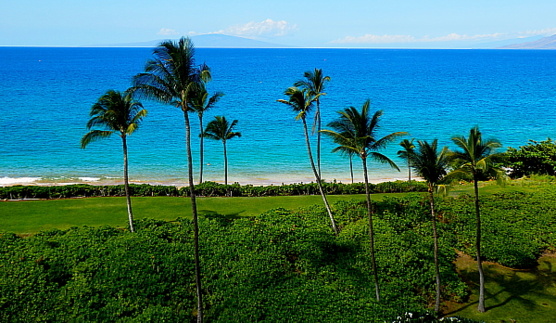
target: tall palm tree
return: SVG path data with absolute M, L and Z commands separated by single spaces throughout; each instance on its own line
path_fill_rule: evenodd
M 424 141 L 418 141 L 418 145 L 417 150 L 412 149 L 408 150 L 406 157 L 417 174 L 423 178 L 427 182 L 430 208 L 433 231 L 434 248 L 433 246 L 436 287 L 435 310 L 437 313 L 440 309 L 441 284 L 438 254 L 438 235 L 436 223 L 437 222 L 435 210 L 434 198 L 434 194 L 439 184 L 444 178 L 447 173 L 449 161 L 448 148 L 445 147 L 438 151 L 438 142 L 436 139 L 431 143 Z
M 90 115 L 91 119 L 87 123 L 87 127 L 90 131 L 81 138 L 81 147 L 84 148 L 93 141 L 111 136 L 114 133 L 118 133 L 122 140 L 124 167 L 124 184 L 126 197 L 130 231 L 134 233 L 133 216 L 129 186 L 128 165 L 127 136 L 131 135 L 139 126 L 142 120 L 147 114 L 141 103 L 134 100 L 130 92 L 121 93 L 113 90 L 109 90 L 102 96 L 98 100 L 91 108 Z M 99 127 L 105 130 L 93 129 Z
M 308 129 L 306 119 L 307 115 L 310 111 L 314 103 L 321 94 L 313 95 L 306 89 L 300 89 L 296 87 L 290 87 L 283 93 L 290 98 L 287 100 L 280 99 L 276 101 L 288 105 L 296 114 L 296 120 L 301 119 L 303 124 L 306 144 L 310 162 L 319 190 L 330 219 L 333 232 L 337 235 L 339 231 L 336 225 L 332 212 L 322 185 L 322 180 L 315 166 L 310 143 Z
M 203 133 L 202 136 L 210 139 L 222 141 L 223 145 L 224 163 L 225 185 L 228 185 L 227 178 L 228 180 L 228 169 L 227 148 L 226 146 L 227 140 L 231 139 L 235 137 L 241 137 L 241 133 L 233 131 L 239 120 L 233 120 L 231 124 L 224 116 L 216 116 L 214 120 L 210 121 Z
M 400 146 L 404 149 L 403 150 L 399 150 L 397 153 L 399 157 L 407 161 L 408 173 L 408 180 L 410 183 L 411 179 L 411 162 L 408 156 L 412 153 L 415 146 L 413 143 L 414 139 L 408 140 L 409 139 L 405 139 L 400 142 Z
M 213 108 L 220 99 L 225 93 L 217 92 L 210 96 L 206 88 L 206 84 L 204 82 L 200 82 L 193 87 L 188 101 L 189 108 L 197 113 L 199 119 L 200 135 L 200 148 L 199 155 L 200 153 L 199 176 L 199 183 L 200 185 L 203 181 L 204 153 L 203 118 L 205 112 L 210 109 Z
M 197 322 L 203 322 L 203 306 L 199 254 L 199 236 L 198 217 L 194 184 L 193 179 L 193 167 L 191 147 L 191 127 L 188 113 L 192 111 L 187 103 L 194 86 L 200 82 L 208 82 L 211 78 L 210 69 L 205 65 L 196 65 L 194 57 L 195 50 L 192 41 L 187 37 L 183 37 L 178 41 L 163 41 L 153 51 L 153 58 L 146 63 L 145 72 L 136 75 L 133 80 L 134 86 L 134 91 L 145 97 L 164 103 L 170 104 L 180 109 L 183 113 L 185 124 L 185 138 L 187 157 L 189 190 L 191 201 L 194 230 L 194 249 L 197 302 Z
M 452 153 L 451 158 L 454 163 L 455 170 L 448 175 L 455 177 L 461 175 L 468 176 L 472 179 L 474 186 L 476 222 L 476 256 L 479 274 L 479 297 L 478 312 L 485 312 L 485 300 L 484 285 L 485 281 L 481 257 L 481 224 L 480 207 L 478 183 L 481 177 L 495 177 L 499 180 L 504 179 L 505 175 L 504 171 L 500 168 L 496 167 L 494 163 L 500 155 L 493 152 L 497 149 L 501 147 L 501 143 L 496 139 L 482 140 L 482 134 L 477 126 L 470 130 L 468 137 L 460 136 L 453 137 L 452 140 L 460 150 Z
M 324 76 L 322 69 L 315 68 L 313 71 L 306 71 L 304 74 L 305 80 L 301 80 L 293 84 L 295 85 L 293 86 L 307 89 L 310 95 L 316 96 L 316 106 L 315 121 L 313 127 L 313 132 L 316 125 L 317 131 L 317 163 L 318 173 L 320 177 L 322 177 L 321 170 L 321 134 L 322 124 L 321 119 L 320 100 L 320 96 L 325 95 L 324 91 L 326 83 L 332 79 L 328 76 Z
M 321 130 L 332 137 L 334 141 L 338 146 L 332 152 L 342 152 L 348 154 L 353 153 L 358 155 L 362 161 L 365 185 L 367 210 L 369 223 L 369 229 L 370 247 L 372 268 L 374 276 L 376 296 L 378 302 L 380 299 L 380 295 L 378 275 L 376 262 L 374 242 L 373 213 L 368 177 L 367 160 L 369 158 L 379 162 L 388 164 L 395 169 L 399 170 L 398 166 L 389 158 L 378 151 L 384 148 L 396 138 L 407 134 L 404 132 L 395 132 L 381 138 L 377 137 L 378 124 L 383 111 L 378 111 L 371 117 L 369 114 L 370 100 L 367 100 L 363 105 L 360 112 L 355 107 L 350 107 L 338 112 L 340 115 L 338 119 L 327 125 L 334 130 Z

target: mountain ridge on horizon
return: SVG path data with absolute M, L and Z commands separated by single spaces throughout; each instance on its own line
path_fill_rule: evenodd
M 538 40 L 512 44 L 500 47 L 498 49 L 541 49 L 552 50 L 556 49 L 556 34 L 550 36 L 544 37 Z
M 222 34 L 204 34 L 202 35 L 192 36 L 190 37 L 196 47 L 201 48 L 281 48 L 294 47 L 278 44 L 255 40 L 247 38 Z M 144 42 L 138 42 L 121 44 L 111 45 L 114 46 L 137 47 L 154 47 L 168 39 L 161 39 Z M 169 40 L 175 40 L 174 38 Z

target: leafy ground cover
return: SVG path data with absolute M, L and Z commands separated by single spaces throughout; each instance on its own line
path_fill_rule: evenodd
M 283 320 L 296 321 L 386 321 L 408 311 L 423 312 L 432 305 L 434 295 L 430 220 L 423 194 L 375 195 L 378 261 L 384 301 L 376 304 L 370 276 L 367 224 L 364 215 L 363 196 L 331 196 L 341 232 L 336 238 L 332 234 L 319 196 L 248 198 L 200 198 L 203 262 L 208 317 L 213 321 L 231 321 Z M 188 201 L 182 197 L 133 198 L 138 218 L 151 217 L 159 220 L 139 220 L 137 235 L 126 232 L 125 203 L 124 198 L 101 198 L 11 202 L 0 203 L 2 232 L 37 233 L 37 222 L 47 228 L 58 228 L 63 230 L 43 231 L 25 238 L 8 233 L 0 234 L 0 305 L 1 321 L 47 321 L 55 319 L 85 321 L 148 321 L 159 317 L 171 321 L 187 321 L 194 318 L 194 290 L 191 257 L 191 222 L 186 218 L 176 219 L 190 211 Z M 482 211 L 484 227 L 483 253 L 486 258 L 487 313 L 481 314 L 476 311 L 476 264 L 470 257 L 456 254 L 473 255 L 473 210 L 470 186 L 458 186 L 451 192 L 457 197 L 439 198 L 441 271 L 443 285 L 444 313 L 486 322 L 550 322 L 556 306 L 556 258 L 541 256 L 542 252 L 556 250 L 556 191 L 553 179 L 537 178 L 513 181 L 504 187 L 482 182 Z M 280 209 L 267 212 L 279 205 L 294 211 Z M 6 230 L 7 223 L 18 229 Z M 157 290 L 142 287 L 160 286 Z M 136 277 L 129 281 L 131 271 Z

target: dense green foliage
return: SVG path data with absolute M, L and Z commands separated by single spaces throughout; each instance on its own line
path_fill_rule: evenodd
M 493 261 L 512 268 L 531 268 L 544 250 L 556 247 L 556 206 L 553 202 L 556 198 L 556 190 L 552 188 L 533 193 L 512 192 L 481 196 L 481 208 L 483 227 L 482 257 L 487 260 Z M 451 230 L 457 243 L 456 248 L 468 254 L 474 255 L 474 239 L 473 200 L 471 196 L 466 195 L 455 199 L 448 199 L 439 205 L 446 221 L 451 221 Z
M 125 190 L 123 185 L 115 185 L 111 186 L 99 185 L 75 184 L 77 185 L 53 186 L 19 186 L 0 187 L 0 199 L 25 199 L 34 198 L 47 199 L 81 197 L 92 197 L 125 196 Z M 228 191 L 234 196 L 258 197 L 270 196 L 318 195 L 319 191 L 316 183 L 298 184 L 283 184 L 279 186 L 272 185 L 266 186 L 241 185 L 237 183 L 230 185 L 225 185 L 213 182 L 205 182 L 195 186 L 196 194 L 200 196 L 212 197 L 225 196 Z M 189 187 L 177 188 L 173 186 L 169 186 L 142 184 L 130 184 L 130 191 L 132 196 L 189 196 Z M 372 193 L 386 193 L 419 192 L 426 191 L 426 183 L 416 182 L 395 181 L 397 182 L 385 182 L 377 184 L 370 184 Z M 345 184 L 336 182 L 323 182 L 323 187 L 327 194 L 365 194 L 364 183 Z
M 394 318 L 400 313 L 423 310 L 433 295 L 433 277 L 430 227 L 422 197 L 388 201 L 378 205 L 377 233 L 377 257 L 384 294 L 384 302 L 376 303 L 370 272 L 367 227 L 363 205 L 346 202 L 334 206 L 342 232 L 337 238 L 330 232 L 324 208 L 312 208 L 293 212 L 282 209 L 271 211 L 256 217 L 231 219 L 215 215 L 201 219 L 201 260 L 207 306 L 205 318 L 215 321 L 374 321 Z M 192 225 L 189 220 L 180 220 L 172 223 L 152 220 L 137 221 L 137 234 L 111 228 L 76 228 L 43 232 L 27 238 L 5 233 L 0 238 L 0 314 L 0 321 L 147 321 L 185 322 L 194 319 L 195 293 L 191 235 Z M 446 298 L 462 299 L 466 294 L 465 285 L 457 279 L 452 262 L 456 255 L 446 238 L 441 244 L 443 281 Z
M 519 147 L 518 149 L 510 147 L 505 154 L 504 166 L 510 169 L 510 176 L 513 178 L 517 178 L 534 174 L 543 175 L 556 175 L 556 142 L 548 138 L 547 140 L 539 141 L 530 140 L 527 145 Z
M 432 243 L 432 227 L 426 198 L 419 193 L 400 198 L 391 197 L 375 203 L 376 249 L 382 299 L 380 303 L 375 301 L 369 251 L 365 204 L 347 201 L 334 204 L 333 210 L 341 231 L 337 237 L 331 232 L 324 207 L 315 207 L 293 211 L 278 209 L 253 217 L 237 217 L 212 214 L 201 218 L 201 258 L 206 307 L 205 318 L 212 321 L 319 321 L 323 322 L 350 321 L 411 322 L 407 312 L 423 314 L 433 303 L 435 294 Z M 7 233 L 0 235 L 0 322 L 54 321 L 185 322 L 195 320 L 195 291 L 193 261 L 192 224 L 191 220 L 165 221 L 143 220 L 137 222 L 135 233 L 108 227 L 45 231 L 26 238 Z M 542 251 L 556 248 L 556 207 L 552 202 L 556 197 L 556 189 L 547 184 L 542 190 L 529 192 L 507 192 L 481 196 L 483 227 L 483 257 L 516 268 L 531 268 Z M 468 288 L 456 274 L 453 261 L 457 250 L 473 255 L 474 249 L 474 210 L 471 196 L 466 195 L 456 198 L 438 199 L 440 266 L 443 300 L 464 301 L 469 293 Z

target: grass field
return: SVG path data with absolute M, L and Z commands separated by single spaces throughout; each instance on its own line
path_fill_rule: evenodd
M 127 227 L 127 211 L 125 197 L 104 197 L 102 198 L 90 198 L 30 201 L 0 202 L 0 213 L 1 220 L 0 231 L 22 234 L 32 234 L 43 230 L 56 229 L 65 229 L 75 226 L 98 226 L 105 225 L 119 227 Z M 283 196 L 281 197 L 244 197 L 224 198 L 220 197 L 206 198 L 198 198 L 198 210 L 201 215 L 207 215 L 218 214 L 229 217 L 240 216 L 254 216 L 275 208 L 295 209 L 315 205 L 322 205 L 322 200 L 320 196 Z M 150 218 L 171 221 L 179 217 L 191 217 L 191 206 L 189 198 L 169 197 L 133 197 L 132 202 L 135 219 Z M 365 200 L 364 195 L 337 195 L 339 196 L 328 196 L 331 203 L 341 200 Z M 378 199 L 386 194 L 375 194 L 373 198 Z
M 552 255 L 543 256 L 538 260 L 539 264 L 537 268 L 526 270 L 518 270 L 505 267 L 497 264 L 484 262 L 486 295 L 485 302 L 487 311 L 483 313 L 477 312 L 478 296 L 478 276 L 476 262 L 467 255 L 461 255 L 456 262 L 459 274 L 471 287 L 472 293 L 467 303 L 454 303 L 448 304 L 448 308 L 444 311 L 446 315 L 463 317 L 488 322 L 551 323 L 556 321 L 556 257 Z

